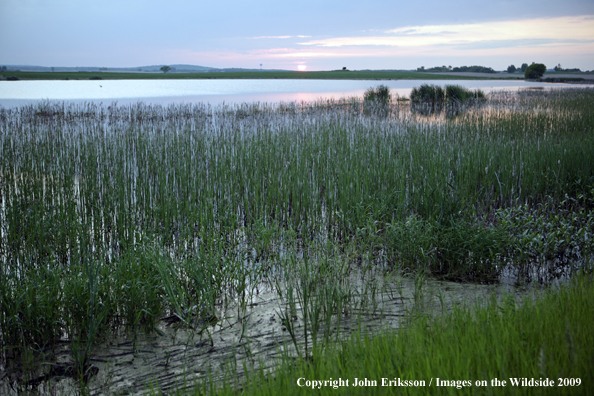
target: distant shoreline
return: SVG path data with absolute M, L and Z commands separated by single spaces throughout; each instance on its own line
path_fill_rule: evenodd
M 442 73 L 377 71 L 312 71 L 308 72 L 288 71 L 254 71 L 220 72 L 167 73 L 114 72 L 105 71 L 101 72 L 51 72 L 15 71 L 2 71 L 0 77 L 4 80 L 13 76 L 20 80 L 87 80 L 92 79 L 96 80 L 137 79 L 335 79 L 340 80 L 344 79 L 353 80 L 393 80 L 412 79 L 416 80 L 441 79 L 510 79 L 510 78 L 523 80 L 523 76 L 517 75 L 478 73 Z
M 211 72 L 172 73 L 106 71 L 68 71 L 64 72 L 30 71 L 0 71 L 0 81 L 15 80 L 149 80 L 163 80 L 170 79 L 174 80 L 223 79 L 275 79 L 340 80 L 365 80 L 378 81 L 401 80 L 524 80 L 523 74 L 517 73 L 512 74 L 504 73 L 449 72 L 383 71 L 349 71 L 338 70 L 334 71 L 251 71 Z M 541 82 L 551 82 L 577 84 L 594 84 L 594 73 L 545 73 Z

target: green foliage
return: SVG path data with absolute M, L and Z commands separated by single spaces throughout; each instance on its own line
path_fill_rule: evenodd
M 497 72 L 490 67 L 478 66 L 466 66 L 454 67 L 448 66 L 442 65 L 444 66 L 438 66 L 426 69 L 423 67 L 418 68 L 417 71 L 430 73 L 433 72 L 462 72 L 485 73 L 495 73 Z
M 563 201 L 558 202 L 550 197 L 533 206 L 527 204 L 501 209 L 496 212 L 497 221 L 510 237 L 508 248 L 510 255 L 521 272 L 520 276 L 529 281 L 534 273 L 539 278 L 546 281 L 553 278 L 570 274 L 583 262 L 583 258 L 591 257 L 594 252 L 594 244 L 592 237 L 594 230 L 594 190 L 586 191 L 573 198 L 566 196 Z M 538 271 L 530 271 L 529 264 L 538 264 Z
M 163 66 L 159 69 L 164 73 L 166 73 L 172 70 L 173 69 L 169 66 Z
M 440 220 L 422 220 L 414 215 L 402 222 L 394 222 L 386 225 L 385 238 L 386 242 L 385 249 L 389 263 L 407 271 L 416 272 L 420 268 L 435 277 L 457 281 L 469 281 L 491 283 L 495 281 L 504 265 L 505 252 L 504 248 L 509 242 L 508 234 L 502 229 L 497 227 L 489 227 L 483 224 L 473 224 L 455 216 Z
M 522 73 L 524 73 L 528 67 L 528 64 L 527 63 L 523 63 L 520 69 Z
M 454 72 L 466 72 L 485 73 L 496 73 L 496 71 L 490 67 L 478 66 L 463 66 L 459 67 L 455 67 L 451 70 Z
M 559 64 L 553 68 L 557 72 L 566 72 L 573 73 L 580 72 L 582 71 L 578 68 L 570 68 L 566 69 L 562 68 L 561 64 Z
M 516 68 L 513 64 L 509 66 L 508 65 L 507 72 L 510 73 L 515 73 L 517 69 Z
M 451 71 L 451 69 L 444 65 L 445 66 L 438 66 L 426 69 L 423 69 L 423 71 L 430 72 L 447 72 Z
M 546 70 L 546 66 L 544 64 L 534 63 L 528 67 L 525 72 L 525 78 L 528 79 L 537 79 L 543 76 Z

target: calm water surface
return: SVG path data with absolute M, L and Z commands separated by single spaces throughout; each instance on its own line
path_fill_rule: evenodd
M 11 107 L 48 100 L 67 101 L 82 101 L 109 104 L 116 101 L 120 104 L 133 103 L 140 101 L 153 104 L 188 103 L 204 102 L 213 104 L 251 102 L 277 102 L 312 101 L 323 98 L 341 98 L 362 95 L 367 88 L 383 84 L 388 86 L 394 94 L 409 95 L 412 88 L 425 83 L 438 85 L 457 84 L 469 88 L 480 88 L 486 92 L 497 90 L 515 90 L 525 87 L 555 87 L 568 86 L 563 84 L 552 84 L 518 81 L 492 80 L 403 80 L 386 81 L 366 80 L 300 80 L 278 79 L 268 80 L 259 79 L 255 80 L 91 80 L 43 81 L 0 81 L 0 106 Z

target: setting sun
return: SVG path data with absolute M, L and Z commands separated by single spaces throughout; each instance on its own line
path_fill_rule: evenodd
M 305 71 L 305 70 L 307 66 L 305 65 L 298 65 L 297 67 L 299 71 Z

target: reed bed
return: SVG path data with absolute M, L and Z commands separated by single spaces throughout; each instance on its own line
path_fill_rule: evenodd
M 161 317 L 174 314 L 182 323 L 204 326 L 216 320 L 216 306 L 248 299 L 260 283 L 286 279 L 294 266 L 308 268 L 294 279 L 330 262 L 344 262 L 341 278 L 359 268 L 398 270 L 460 281 L 494 282 L 504 270 L 515 271 L 524 280 L 562 275 L 590 262 L 594 226 L 594 90 L 492 93 L 488 105 L 465 107 L 457 116 L 434 112 L 429 117 L 396 100 L 378 106 L 357 99 L 266 105 L 265 103 L 214 106 L 181 104 L 164 107 L 144 104 L 99 106 L 93 104 L 46 103 L 0 110 L 0 346 L 5 367 L 29 351 L 44 351 L 62 340 L 78 351 L 74 372 L 80 380 L 89 376 L 92 343 L 122 328 L 152 331 Z M 333 302 L 351 299 L 348 290 L 330 301 L 327 316 L 340 311 Z

